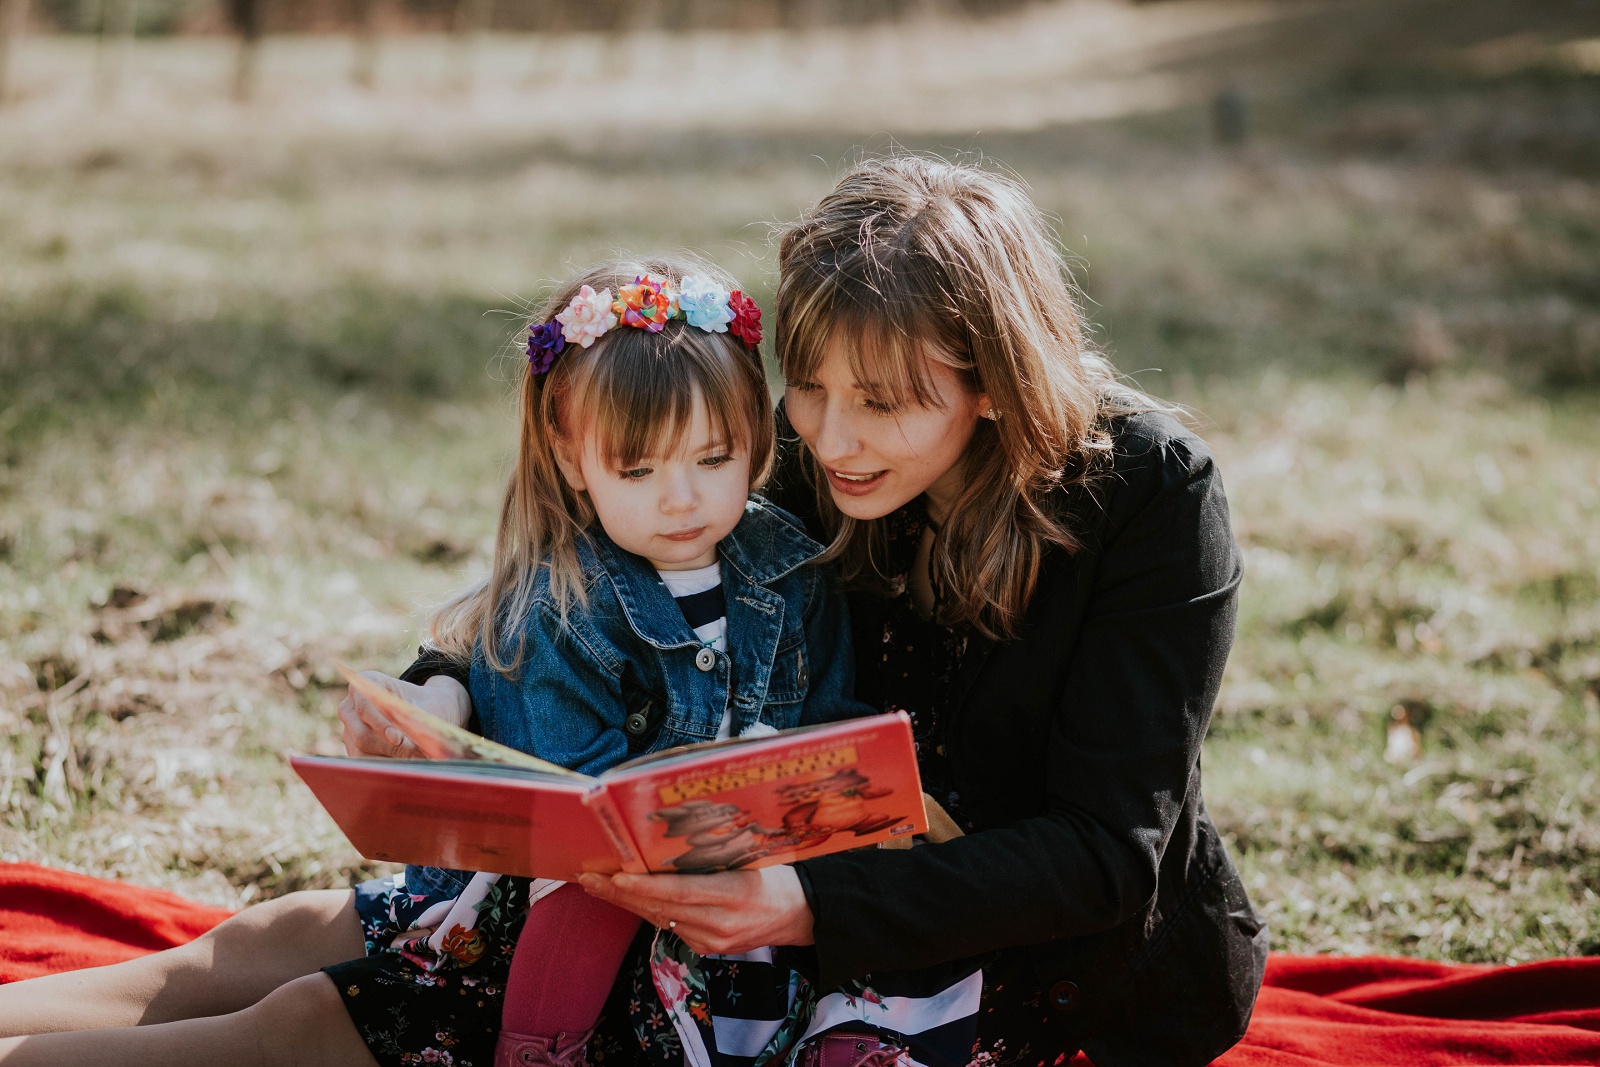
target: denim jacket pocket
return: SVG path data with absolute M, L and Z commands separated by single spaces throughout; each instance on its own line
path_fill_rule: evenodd
M 472 872 L 429 866 L 407 865 L 405 869 L 405 890 L 410 895 L 428 897 L 435 901 L 452 898 L 460 895 L 471 879 Z
M 764 719 L 779 729 L 798 726 L 801 708 L 809 691 L 809 671 L 804 631 L 797 628 L 791 633 L 785 634 L 774 655 L 765 701 L 768 706 L 763 715 Z

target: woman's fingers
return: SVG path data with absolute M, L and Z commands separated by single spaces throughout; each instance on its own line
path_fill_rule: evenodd
M 811 912 L 794 870 L 787 866 L 705 875 L 582 875 L 579 883 L 591 894 L 630 911 L 658 927 L 671 928 L 696 952 L 737 952 L 771 944 L 809 945 L 813 941 Z
M 622 873 L 610 876 L 586 874 L 579 879 L 584 888 L 600 898 L 643 914 L 637 909 L 669 905 L 714 906 L 731 904 L 750 891 L 754 872 L 724 872 L 707 875 L 682 875 L 666 874 L 638 875 Z

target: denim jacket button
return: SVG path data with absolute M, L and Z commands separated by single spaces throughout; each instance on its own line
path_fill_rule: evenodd
M 1048 992 L 1049 1002 L 1056 1011 L 1065 1014 L 1070 1014 L 1077 1009 L 1080 997 L 1079 987 L 1071 981 L 1058 981 L 1051 986 Z
M 714 668 L 716 661 L 715 653 L 708 647 L 702 647 L 696 654 L 694 664 L 701 672 L 709 672 Z
M 626 717 L 624 723 L 624 730 L 631 737 L 638 737 L 644 734 L 649 724 L 648 719 L 643 713 L 633 712 Z

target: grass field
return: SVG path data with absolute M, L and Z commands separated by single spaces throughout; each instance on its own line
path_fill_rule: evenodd
M 371 100 L 339 87 L 344 56 L 330 41 L 271 42 L 262 99 L 247 110 L 204 96 L 227 60 L 220 42 L 153 42 L 135 47 L 127 100 L 102 113 L 77 94 L 92 57 L 82 43 L 48 40 L 24 57 L 27 95 L 0 117 L 0 854 L 128 878 L 231 905 L 304 887 L 340 885 L 369 871 L 285 767 L 285 752 L 337 750 L 332 659 L 398 670 L 414 646 L 426 605 L 483 568 L 508 447 L 516 313 L 550 279 L 615 247 L 702 246 L 765 298 L 773 283 L 767 229 L 819 195 L 863 145 L 984 153 L 1016 169 L 1057 219 L 1106 349 L 1147 387 L 1188 404 L 1220 457 L 1247 566 L 1239 636 L 1206 752 L 1207 797 L 1282 948 L 1509 961 L 1600 951 L 1600 522 L 1600 160 L 1593 156 L 1600 92 L 1572 27 L 1484 33 L 1439 55 L 1294 79 L 1236 55 L 1277 54 L 1270 4 L 1093 5 L 1060 10 L 1123 45 L 1123 65 L 1027 74 L 1064 98 L 1026 123 L 896 112 L 855 126 L 830 103 L 770 123 L 670 127 L 597 143 L 570 135 L 525 81 L 452 100 L 430 81 L 439 41 L 397 44 L 406 71 Z M 1250 143 L 1226 150 L 1210 144 L 1200 77 L 1231 55 L 1254 100 Z M 826 38 L 761 45 L 805 69 L 844 70 Z M 972 107 L 1015 116 L 1016 87 L 977 69 Z M 565 43 L 560 93 L 592 74 L 579 41 Z M 932 27 L 896 55 L 934 54 L 950 28 Z M 511 62 L 518 42 L 493 41 L 482 55 Z M 1190 23 L 1140 22 L 1170 5 Z

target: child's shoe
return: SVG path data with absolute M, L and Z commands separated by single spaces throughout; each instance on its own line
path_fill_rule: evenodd
M 813 1039 L 801 1048 L 796 1059 L 797 1067 L 894 1067 L 903 1063 L 908 1056 L 907 1050 L 875 1031 L 836 1030 Z
M 561 1033 L 555 1037 L 519 1034 L 503 1030 L 499 1036 L 494 1057 L 494 1067 L 586 1067 L 586 1047 L 593 1030 L 575 1034 Z

